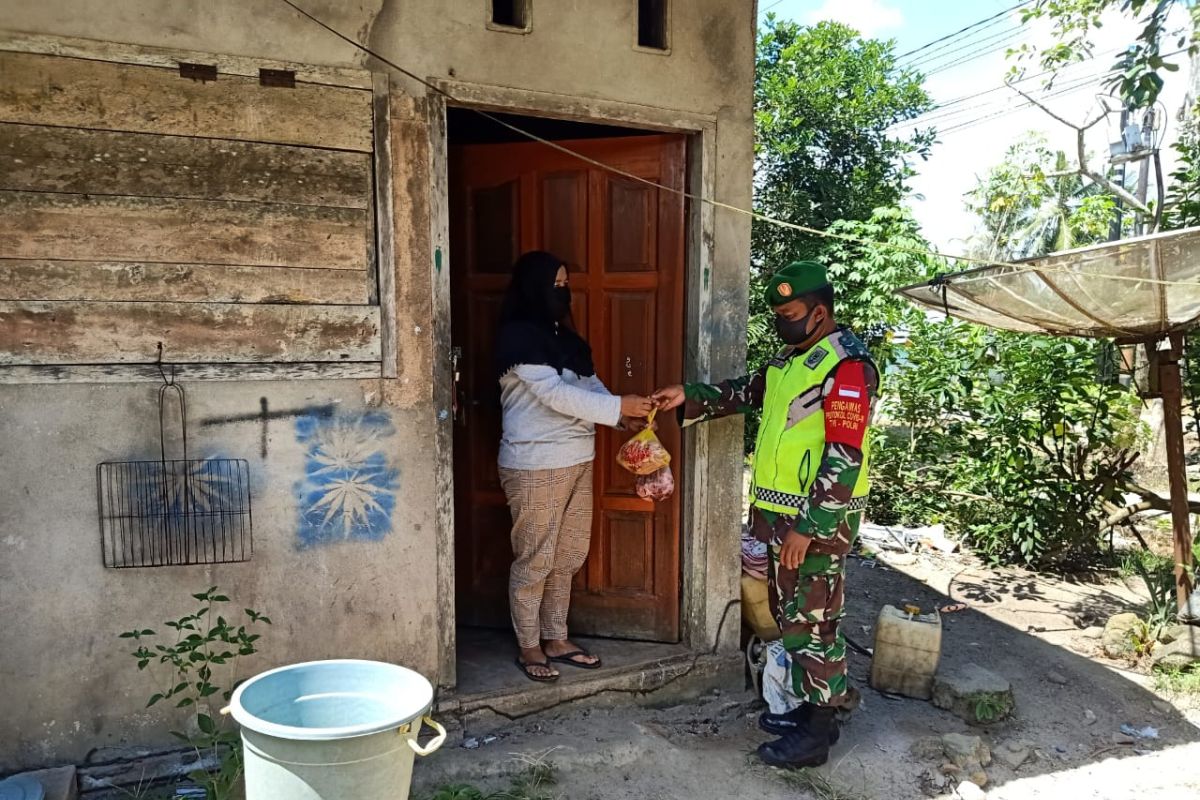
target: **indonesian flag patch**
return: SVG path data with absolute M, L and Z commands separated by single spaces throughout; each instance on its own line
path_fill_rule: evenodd
M 826 442 L 846 445 L 858 449 L 862 448 L 869 417 L 869 397 L 864 363 L 860 361 L 847 361 L 836 368 L 833 384 L 823 403 Z

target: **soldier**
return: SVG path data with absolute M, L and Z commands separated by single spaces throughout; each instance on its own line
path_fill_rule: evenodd
M 850 331 L 835 323 L 835 293 L 820 263 L 793 262 L 770 278 L 765 298 L 775 313 L 775 330 L 786 346 L 757 372 L 714 385 L 692 384 L 662 388 L 653 397 L 661 410 L 679 408 L 682 425 L 761 410 L 762 414 L 753 461 L 750 523 L 755 536 L 770 546 L 769 586 L 771 607 L 790 658 L 790 684 L 795 697 L 792 710 L 782 714 L 763 713 L 759 727 L 782 738 L 762 745 L 757 754 L 769 765 L 793 768 L 823 765 L 838 734 L 835 712 L 848 703 L 844 638 L 838 628 L 843 613 L 844 561 L 859 528 L 868 493 L 867 463 L 870 404 L 878 388 L 878 372 L 864 344 Z

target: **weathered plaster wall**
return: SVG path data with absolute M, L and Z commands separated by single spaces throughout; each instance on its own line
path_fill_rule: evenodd
M 96 745 L 162 738 L 162 718 L 139 710 L 150 689 L 113 638 L 128 626 L 155 624 L 190 607 L 189 593 L 216 584 L 229 591 L 238 606 L 258 607 L 276 620 L 256 667 L 330 656 L 361 656 L 397 661 L 436 677 L 449 595 L 438 591 L 434 436 L 439 426 L 433 380 L 444 355 L 432 351 L 431 254 L 445 244 L 431 240 L 428 219 L 442 199 L 428 195 L 428 122 L 421 101 L 393 101 L 393 158 L 397 165 L 395 250 L 399 381 L 193 383 L 188 385 L 194 449 L 248 460 L 256 481 L 254 562 L 208 568 L 113 571 L 100 567 L 94 484 L 97 461 L 153 456 L 157 449 L 153 385 L 0 386 L 0 597 L 0 769 L 76 760 Z M 754 2 L 719 0 L 674 1 L 670 56 L 635 50 L 636 3 L 631 0 L 533 0 L 533 31 L 523 36 L 485 28 L 486 0 L 296 0 L 301 6 L 422 76 L 577 97 L 579 116 L 595 116 L 595 105 L 608 100 L 715 120 L 711 186 L 717 199 L 745 207 L 750 199 Z M 204 3 L 152 0 L 0 0 L 0 27 L 17 31 L 341 66 L 381 67 L 276 0 L 210 0 Z M 264 396 L 273 411 L 333 404 L 346 425 L 378 412 L 391 422 L 380 443 L 395 474 L 394 507 L 386 536 L 309 544 L 301 535 L 308 443 L 292 418 L 269 422 L 269 454 L 260 458 L 260 422 L 198 427 L 202 419 L 256 413 Z M 701 477 L 708 535 L 690 572 L 707 581 L 695 645 L 707 647 L 729 600 L 737 596 L 742 425 L 727 420 L 706 432 L 707 468 Z M 749 220 L 718 210 L 712 214 L 711 268 L 690 277 L 709 287 L 710 377 L 725 377 L 743 369 Z M 723 627 L 725 647 L 736 647 L 736 608 Z M 394 84 L 419 97 L 425 90 L 394 74 Z
M 430 417 L 426 409 L 410 411 L 368 407 L 356 382 L 228 383 L 188 384 L 190 456 L 247 458 L 253 486 L 254 556 L 248 564 L 115 570 L 101 566 L 95 487 L 97 462 L 158 458 L 157 387 L 150 385 L 0 386 L 0 436 L 5 456 L 0 462 L 0 657 L 3 665 L 0 686 L 0 768 L 82 758 L 90 747 L 161 739 L 160 714 L 141 711 L 150 693 L 161 689 L 136 669 L 118 633 L 141 625 L 169 634 L 160 622 L 195 609 L 189 595 L 217 584 L 230 595 L 235 617 L 246 606 L 268 613 L 274 621 L 250 670 L 313 658 L 364 657 L 387 659 L 436 675 L 436 652 L 420 643 L 434 640 L 437 602 L 430 565 L 434 560 L 430 470 L 423 459 L 401 455 L 422 452 Z M 336 457 L 360 466 L 376 506 L 364 517 L 347 514 L 322 500 L 338 490 L 338 469 L 323 470 Z M 261 457 L 262 421 L 216 422 L 222 418 L 259 414 L 263 397 L 273 413 L 297 412 L 267 422 L 267 456 Z

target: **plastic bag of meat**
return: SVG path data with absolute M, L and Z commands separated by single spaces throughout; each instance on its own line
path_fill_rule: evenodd
M 652 427 L 654 412 L 647 418 L 647 427 L 625 443 L 617 453 L 617 460 L 620 465 L 636 475 L 643 476 L 650 475 L 668 466 L 671 460 L 671 456 L 656 435 Z
M 661 502 L 667 499 L 673 494 L 675 487 L 673 476 L 670 467 L 665 467 L 651 474 L 639 476 L 636 480 L 636 491 L 639 497 L 656 502 Z

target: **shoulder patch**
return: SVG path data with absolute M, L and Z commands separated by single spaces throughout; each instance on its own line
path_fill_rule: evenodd
M 824 347 L 816 346 L 804 361 L 805 366 L 810 369 L 816 368 L 825 358 L 830 353 Z
M 794 348 L 787 346 L 780 350 L 766 362 L 767 366 L 779 368 L 781 369 L 786 367 L 794 353 Z

